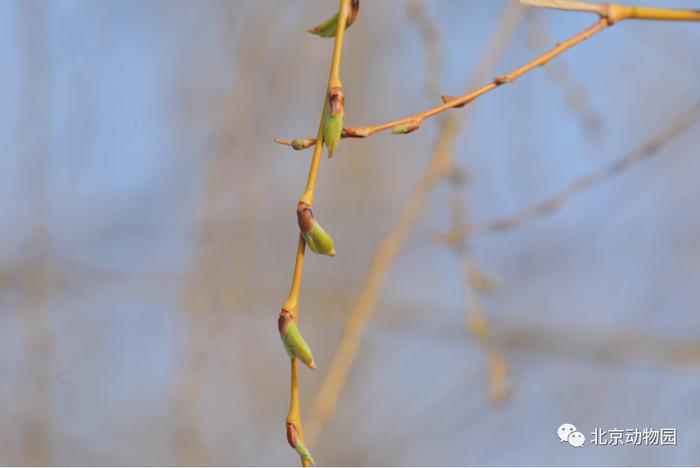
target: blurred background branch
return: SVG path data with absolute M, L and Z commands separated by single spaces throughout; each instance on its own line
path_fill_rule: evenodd
M 430 160 L 424 174 L 404 204 L 402 210 L 391 229 L 380 245 L 369 268 L 364 285 L 347 319 L 343 335 L 334 356 L 307 423 L 308 442 L 313 445 L 321 433 L 329 418 L 333 415 L 350 369 L 360 347 L 360 343 L 369 322 L 376 309 L 383 288 L 386 282 L 390 268 L 410 233 L 415 226 L 426 205 L 435 185 L 447 175 L 453 167 L 454 149 L 462 122 L 459 116 L 449 115 L 442 121 Z M 501 56 L 520 20 L 522 8 L 518 3 L 508 2 L 480 59 L 475 66 L 467 86 L 480 81 L 493 69 Z
M 504 218 L 476 226 L 468 231 L 472 236 L 479 236 L 491 234 L 516 228 L 525 223 L 550 214 L 562 208 L 578 196 L 626 171 L 641 161 L 660 154 L 665 145 L 694 125 L 700 117 L 700 102 L 698 102 L 677 117 L 657 134 L 646 142 L 619 159 L 609 163 L 594 172 L 578 178 L 569 185 L 565 190 L 519 212 Z M 459 236 L 465 234 L 466 230 L 458 230 L 446 237 Z

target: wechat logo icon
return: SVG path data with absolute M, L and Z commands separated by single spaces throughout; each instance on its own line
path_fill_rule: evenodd
M 585 442 L 585 437 L 583 433 L 579 432 L 573 424 L 567 423 L 563 423 L 557 430 L 557 434 L 559 438 L 560 442 L 568 442 L 571 446 L 576 447 L 582 447 Z

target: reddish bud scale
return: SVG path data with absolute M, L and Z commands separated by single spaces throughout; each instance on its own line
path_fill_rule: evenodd
M 370 128 L 366 127 L 361 127 L 357 128 L 344 128 L 342 132 L 342 137 L 357 138 L 363 138 L 368 137 L 371 133 Z
M 312 210 L 310 205 L 304 202 L 299 202 L 298 206 L 297 211 L 298 224 L 302 234 L 306 234 L 310 232 L 314 227 L 315 221 Z
M 293 424 L 288 422 L 287 424 L 286 422 L 286 427 L 287 439 L 289 444 L 292 448 L 296 449 L 298 441 L 296 430 Z
M 337 86 L 329 89 L 329 101 L 331 112 L 331 116 L 334 117 L 340 114 L 344 111 L 344 96 L 342 87 Z
M 282 339 L 286 334 L 289 324 L 292 320 L 292 316 L 290 312 L 286 310 L 282 309 L 279 315 L 278 320 L 278 330 Z

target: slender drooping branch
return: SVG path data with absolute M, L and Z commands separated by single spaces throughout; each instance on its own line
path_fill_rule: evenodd
M 478 340 L 486 359 L 486 363 L 488 371 L 488 394 L 490 401 L 494 404 L 499 404 L 506 400 L 510 394 L 509 372 L 506 359 L 492 331 L 485 310 L 484 295 L 495 290 L 495 282 L 484 274 L 473 255 L 469 243 L 468 235 L 453 238 L 450 246 L 458 258 L 463 274 L 462 281 L 464 294 L 467 330 Z M 453 231 L 469 232 L 469 211 L 461 193 L 462 181 L 458 179 L 452 183 L 452 195 L 451 212 Z
M 424 120 L 442 113 L 450 109 L 462 107 L 503 85 L 514 81 L 523 75 L 549 62 L 566 51 L 620 21 L 629 19 L 671 21 L 700 21 L 700 10 L 690 10 L 638 7 L 615 4 L 599 4 L 564 0 L 520 0 L 524 3 L 536 6 L 589 12 L 598 14 L 600 19 L 590 27 L 559 43 L 555 47 L 522 66 L 508 73 L 497 76 L 489 83 L 458 97 L 450 96 L 443 96 L 443 104 L 413 115 L 389 122 L 373 126 L 343 128 L 343 138 L 364 138 L 391 129 L 392 133 L 399 134 L 411 133 L 419 128 Z M 277 143 L 290 146 L 298 150 L 308 148 L 316 143 L 311 137 L 292 140 L 274 139 Z M 565 9 L 564 4 L 569 5 Z
M 440 80 L 444 66 L 444 61 L 439 36 L 439 30 L 429 16 L 424 4 L 421 0 L 410 0 L 406 5 L 408 13 L 422 36 L 425 47 L 425 64 L 428 71 L 428 76 L 426 82 L 427 95 L 431 98 L 439 97 L 441 90 Z
M 372 260 L 365 282 L 354 306 L 347 319 L 342 337 L 308 419 L 307 430 L 310 446 L 314 443 L 333 414 L 368 324 L 374 312 L 387 279 L 390 268 L 421 214 L 435 185 L 451 172 L 461 122 L 455 113 L 443 119 L 430 162 L 423 176 L 413 190 L 388 234 L 382 242 Z M 490 74 L 505 50 L 523 15 L 523 8 L 517 3 L 509 2 L 502 15 L 482 56 L 476 65 L 468 83 L 478 82 Z
M 335 37 L 335 41 L 328 82 L 328 87 L 324 97 L 324 101 L 312 159 L 304 193 L 300 198 L 298 212 L 301 229 L 303 224 L 309 227 L 309 232 L 301 232 L 298 239 L 294 272 L 289 296 L 282 307 L 278 323 L 280 332 L 291 357 L 290 405 L 286 420 L 287 442 L 299 453 L 303 467 L 313 463 L 313 459 L 305 448 L 299 400 L 298 358 L 314 370 L 315 364 L 308 348 L 296 329 L 298 318 L 298 306 L 305 254 L 306 241 L 305 237 L 311 230 L 314 220 L 311 214 L 311 208 L 313 204 L 315 187 L 323 149 L 324 135 L 328 120 L 328 113 L 333 112 L 329 105 L 330 99 L 340 86 L 339 74 L 346 26 L 350 12 L 351 0 L 340 0 Z M 294 337 L 293 342 L 287 337 Z M 352 2 L 359 5 L 358 1 Z
M 446 240 L 468 235 L 473 237 L 487 235 L 501 232 L 516 228 L 528 222 L 553 213 L 563 207 L 577 197 L 629 169 L 639 163 L 654 156 L 658 155 L 665 146 L 700 120 L 700 101 L 675 119 L 666 127 L 644 144 L 634 149 L 624 156 L 605 165 L 596 171 L 581 177 L 572 182 L 565 190 L 519 212 L 503 218 L 477 225 L 472 228 L 457 230 L 441 237 Z

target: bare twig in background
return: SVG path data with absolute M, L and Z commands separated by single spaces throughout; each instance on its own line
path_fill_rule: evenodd
M 582 127 L 591 140 L 600 145 L 602 135 L 604 131 L 604 122 L 602 118 L 592 105 L 582 84 L 576 78 L 567 62 L 566 57 L 562 57 L 560 60 L 552 62 L 549 66 L 545 67 L 545 71 L 553 83 L 562 90 L 565 95 L 567 105 L 580 122 Z M 533 50 L 537 52 L 547 48 L 552 42 L 546 19 L 539 10 L 533 9 L 528 12 L 528 18 L 526 30 L 526 36 Z
M 487 278 L 473 256 L 468 241 L 468 236 L 454 240 L 452 247 L 459 259 L 463 274 L 462 282 L 464 287 L 466 318 L 466 326 L 470 333 L 479 341 L 486 358 L 488 373 L 488 393 L 490 401 L 494 404 L 499 404 L 507 399 L 511 391 L 510 387 L 508 365 L 501 349 L 494 337 L 486 314 L 484 301 L 482 296 L 493 289 L 491 279 Z M 453 229 L 468 232 L 468 212 L 459 189 L 460 184 L 454 182 L 452 190 L 452 198 L 451 209 Z
M 490 400 L 496 404 L 502 402 L 510 394 L 507 364 L 500 350 L 495 343 L 488 324 L 480 294 L 485 290 L 485 276 L 471 254 L 466 238 L 455 239 L 453 247 L 464 271 L 463 281 L 465 297 L 466 325 L 470 333 L 479 340 L 486 356 L 489 376 L 488 391 Z M 429 84 L 439 83 L 442 70 L 431 65 L 440 62 L 441 49 L 437 30 L 427 13 L 424 2 L 416 0 L 407 4 L 409 12 L 421 31 L 426 50 L 426 66 L 430 71 Z M 455 167 L 446 175 L 452 183 L 453 191 L 452 210 L 453 230 L 464 225 L 466 210 L 462 208 L 461 195 L 459 189 L 468 178 L 465 172 Z M 427 90 L 429 96 L 440 92 L 429 85 Z
M 618 331 L 611 333 L 603 333 L 588 329 L 550 328 L 540 325 L 521 324 L 498 328 L 499 340 L 506 349 L 521 353 L 525 352 L 545 355 L 551 359 L 578 360 L 589 360 L 615 364 L 624 364 L 641 361 L 675 369 L 695 372 L 700 366 L 700 345 L 696 339 L 666 336 L 650 335 L 640 331 Z
M 390 267 L 421 214 L 434 187 L 452 168 L 452 160 L 455 153 L 454 148 L 460 130 L 461 122 L 457 115 L 448 115 L 441 123 L 439 134 L 432 154 L 428 168 L 408 198 L 391 230 L 382 242 L 372 261 L 363 287 L 347 320 L 342 337 L 314 405 L 307 424 L 307 437 L 311 444 L 317 439 L 328 420 L 333 414 L 368 323 L 374 312 L 388 275 Z M 517 3 L 509 2 L 500 19 L 486 49 L 474 69 L 469 83 L 481 81 L 497 63 L 504 51 L 522 16 L 523 10 Z
M 421 34 L 425 46 L 426 68 L 428 74 L 428 78 L 426 83 L 427 93 L 428 97 L 439 97 L 442 89 L 440 81 L 444 64 L 440 42 L 440 35 L 439 31 L 429 16 L 424 4 L 421 0 L 409 0 L 406 5 L 408 14 Z
M 27 200 L 28 210 L 31 214 L 29 227 L 30 231 L 26 245 L 28 260 L 22 285 L 24 308 L 22 316 L 26 330 L 26 387 L 23 392 L 25 406 L 23 456 L 25 464 L 32 466 L 45 466 L 50 464 L 49 444 L 50 422 L 49 416 L 50 374 L 49 362 L 51 349 L 48 310 L 48 298 L 50 291 L 50 251 L 49 224 L 50 201 L 47 187 L 51 152 L 48 143 L 50 133 L 46 106 L 50 99 L 48 88 L 42 81 L 49 75 L 48 41 L 46 35 L 46 15 L 39 1 L 28 1 L 19 5 L 20 13 L 23 17 L 19 43 L 25 45 L 22 84 L 22 105 L 19 118 L 20 128 L 24 133 L 20 140 L 24 144 L 23 175 L 25 193 L 22 198 Z
M 621 158 L 611 162 L 594 172 L 579 178 L 572 183 L 563 191 L 519 212 L 501 219 L 477 225 L 468 233 L 472 236 L 481 236 L 509 230 L 533 220 L 557 211 L 579 195 L 586 192 L 625 171 L 640 162 L 659 154 L 666 145 L 692 126 L 700 119 L 700 102 L 698 102 L 689 109 L 680 115 L 656 135 L 645 143 Z M 467 233 L 458 231 L 449 235 L 449 237 L 463 235 Z
M 461 107 L 471 103 L 481 96 L 488 93 L 505 84 L 511 83 L 530 71 L 545 65 L 563 53 L 620 21 L 628 19 L 649 19 L 663 21 L 700 21 L 700 12 L 693 10 L 681 10 L 657 8 L 633 7 L 615 4 L 600 4 L 574 1 L 548 0 L 531 0 L 523 3 L 528 5 L 567 9 L 597 13 L 600 18 L 595 24 L 567 39 L 560 42 L 552 49 L 511 72 L 497 76 L 488 84 L 468 92 L 461 96 L 443 96 L 444 104 L 437 106 L 416 114 L 379 125 L 349 128 L 345 128 L 343 137 L 364 138 L 387 130 L 400 134 L 409 133 L 418 129 L 423 121 L 451 109 Z M 292 140 L 274 139 L 277 143 L 290 146 L 298 150 L 307 148 L 314 144 L 315 140 L 311 138 Z
M 250 19 L 245 41 L 237 52 L 240 76 L 224 95 L 223 104 L 224 114 L 218 118 L 221 122 L 220 127 L 224 129 L 216 139 L 214 150 L 204 161 L 204 176 L 201 201 L 198 205 L 197 223 L 192 264 L 186 276 L 180 305 L 187 313 L 187 334 L 184 349 L 184 363 L 175 392 L 176 407 L 178 412 L 176 432 L 178 458 L 184 466 L 201 466 L 209 464 L 209 456 L 203 445 L 201 430 L 202 391 L 206 363 L 215 356 L 207 354 L 209 347 L 218 340 L 223 329 L 215 324 L 217 317 L 214 312 L 227 308 L 227 296 L 236 294 L 228 270 L 231 263 L 226 246 L 230 244 L 229 239 L 236 234 L 229 229 L 229 207 L 235 195 L 234 189 L 244 190 L 236 182 L 236 175 L 240 169 L 240 161 L 232 157 L 240 147 L 248 130 L 240 120 L 244 115 L 249 121 L 257 101 L 245 84 L 258 72 L 265 57 L 259 50 L 264 50 L 270 39 L 270 35 L 266 33 L 265 26 L 269 24 L 270 7 L 266 6 L 256 17 Z M 193 64 L 186 62 L 182 75 L 189 84 L 194 78 L 190 75 Z M 245 204 L 246 209 L 253 205 Z

